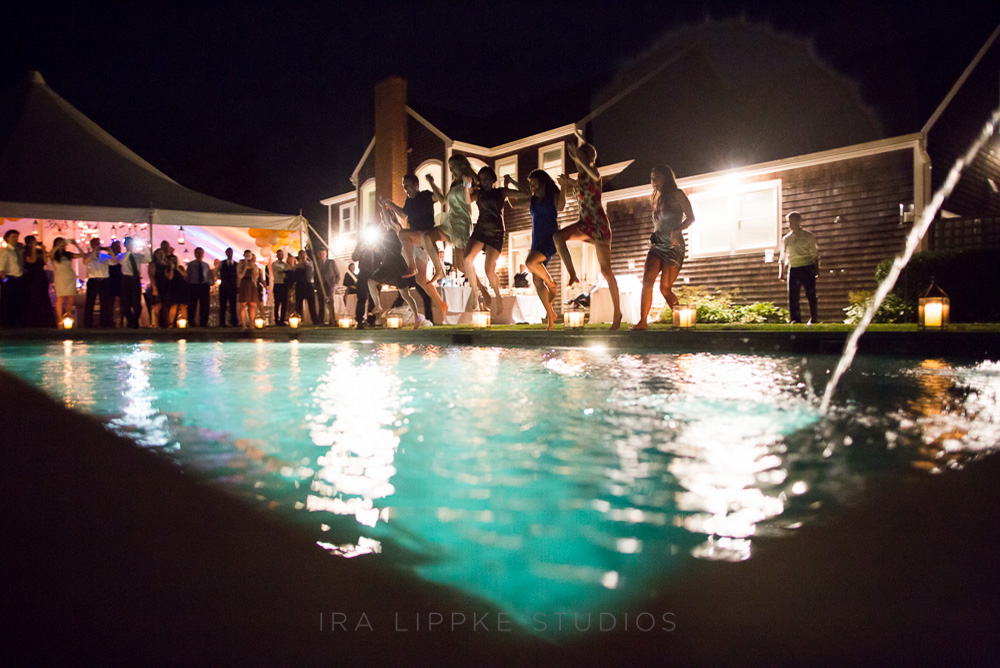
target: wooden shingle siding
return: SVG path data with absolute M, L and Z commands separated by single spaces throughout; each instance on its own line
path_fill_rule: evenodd
M 444 162 L 445 154 L 445 142 L 422 123 L 408 114 L 408 139 L 409 147 L 407 161 L 407 172 L 415 172 L 418 167 L 427 160 L 434 159 Z M 427 183 L 421 183 L 421 189 L 427 189 Z
M 842 322 L 850 291 L 875 289 L 874 270 L 879 262 L 898 253 L 908 228 L 899 225 L 898 205 L 912 199 L 912 151 L 903 150 L 889 153 L 762 175 L 746 181 L 781 179 L 782 217 L 793 209 L 803 214 L 803 227 L 815 234 L 820 248 L 822 269 L 817 288 L 821 319 L 830 322 Z M 787 307 L 786 286 L 777 279 L 777 246 L 774 250 L 774 262 L 765 263 L 763 251 L 710 258 L 687 259 L 676 285 L 688 284 L 726 291 L 739 290 L 739 303 L 770 301 Z M 652 227 L 650 203 L 644 198 L 610 202 L 607 207 L 613 231 L 612 259 L 615 273 L 641 275 Z M 635 262 L 635 269 L 627 268 L 630 258 Z M 789 231 L 783 221 L 781 236 Z

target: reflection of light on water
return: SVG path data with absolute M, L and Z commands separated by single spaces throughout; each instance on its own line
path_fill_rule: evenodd
M 187 358 L 186 354 L 187 350 L 187 344 L 186 339 L 178 339 L 177 362 L 177 373 L 178 387 L 183 387 L 188 372 L 187 365 Z
M 155 394 L 150 381 L 149 368 L 155 356 L 149 343 L 136 346 L 121 358 L 124 370 L 121 386 L 121 393 L 125 401 L 121 416 L 110 421 L 110 426 L 117 432 L 132 438 L 142 445 L 149 446 L 163 446 L 169 442 L 169 433 L 167 427 L 167 417 L 159 412 L 154 406 Z
M 382 550 L 381 542 L 361 535 L 357 544 L 349 544 L 336 545 L 318 541 L 317 545 L 333 554 L 346 558 L 350 558 L 368 554 L 380 554 Z
M 354 515 L 359 523 L 373 528 L 379 519 L 388 520 L 387 509 L 380 512 L 373 501 L 391 496 L 395 490 L 390 480 L 396 471 L 393 464 L 399 439 L 391 428 L 397 418 L 395 409 L 399 387 L 398 379 L 381 366 L 365 361 L 356 365 L 358 352 L 350 347 L 343 347 L 330 354 L 328 370 L 320 379 L 313 395 L 318 412 L 307 417 L 311 439 L 315 445 L 330 448 L 316 459 L 320 469 L 314 477 L 311 488 L 314 493 L 307 498 L 307 508 L 311 511 L 326 511 L 341 515 Z

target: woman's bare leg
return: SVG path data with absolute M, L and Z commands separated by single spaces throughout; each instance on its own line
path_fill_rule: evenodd
M 547 330 L 552 330 L 556 319 L 556 315 L 552 303 L 552 295 L 544 281 L 536 275 L 533 275 L 533 281 L 537 294 L 543 305 L 547 314 Z
M 490 285 L 493 287 L 496 300 L 493 316 L 495 320 L 503 311 L 503 304 L 499 278 L 496 272 L 496 265 L 501 252 L 490 246 L 485 246 L 485 273 Z
M 562 261 L 567 270 L 567 275 L 568 279 L 566 285 L 567 288 L 577 285 L 580 281 L 576 274 L 571 255 L 567 246 L 567 241 L 574 240 L 582 240 L 591 241 L 590 237 L 580 230 L 581 223 L 577 222 L 556 232 L 553 236 L 553 240 Z
M 414 250 L 415 245 L 421 245 L 422 239 L 422 234 L 418 231 L 406 229 L 398 231 L 398 235 L 402 248 L 401 253 L 407 265 L 408 271 L 416 269 Z M 410 273 L 407 275 L 414 275 Z
M 525 263 L 527 267 L 534 277 L 539 278 L 545 285 L 549 293 L 554 294 L 557 292 L 557 286 L 548 271 L 544 263 L 546 259 L 543 253 L 536 251 L 531 251 Z
M 680 268 L 672 264 L 664 264 L 663 273 L 661 278 L 660 291 L 664 297 L 669 307 L 672 309 L 678 304 L 679 300 L 677 296 L 672 292 L 672 287 L 679 273 Z
M 480 310 L 481 303 L 478 297 L 480 290 L 480 285 L 475 271 L 474 262 L 477 255 L 482 251 L 484 246 L 482 242 L 478 241 L 473 241 L 466 247 L 463 262 L 463 270 L 470 283 L 473 297 L 476 298 L 476 310 Z M 489 306 L 489 302 L 485 303 Z
M 622 313 L 620 307 L 620 297 L 617 282 L 611 266 L 611 249 L 610 244 L 600 244 L 595 245 L 598 259 L 602 274 L 605 278 L 607 282 L 613 306 L 613 321 L 610 329 L 613 331 L 619 329 L 622 317 Z
M 643 330 L 648 329 L 647 321 L 648 315 L 651 309 L 653 287 L 660 272 L 663 264 L 659 258 L 649 252 L 645 260 L 642 283 L 640 317 L 639 321 L 630 328 L 634 330 Z
M 413 316 L 413 329 L 419 329 L 420 325 L 420 317 L 416 302 L 411 292 L 412 288 L 400 288 L 399 291 L 400 296 L 404 299 L 410 309 Z
M 435 272 L 430 280 L 431 284 L 443 279 L 446 273 L 436 244 L 437 240 L 446 243 L 446 239 L 443 233 L 438 227 L 423 233 L 421 244 L 430 257 L 432 263 L 435 268 Z
M 432 282 L 427 279 L 427 262 L 417 259 L 417 272 L 415 279 L 419 286 L 436 301 L 441 312 L 441 318 L 443 323 L 448 311 L 447 304 L 440 295 Z M 430 313 L 426 316 L 433 322 L 433 314 Z

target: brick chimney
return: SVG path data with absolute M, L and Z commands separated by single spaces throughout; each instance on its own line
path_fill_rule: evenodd
M 407 115 L 406 111 L 407 89 L 407 80 L 393 75 L 375 84 L 375 171 L 377 195 L 388 198 L 400 205 L 405 199 L 405 195 L 400 181 L 407 171 L 408 159 Z

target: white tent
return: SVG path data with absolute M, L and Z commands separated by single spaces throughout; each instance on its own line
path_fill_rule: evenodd
M 183 226 L 219 226 L 305 231 L 305 219 L 300 216 L 268 213 L 215 198 L 189 189 L 172 180 L 115 139 L 51 90 L 37 71 L 28 80 L 0 103 L 0 215 L 5 217 Z

